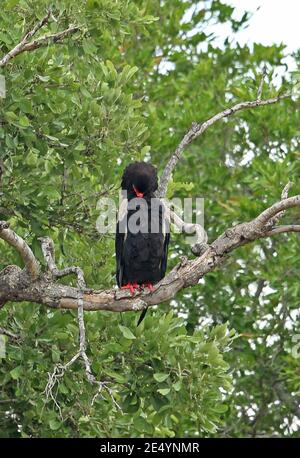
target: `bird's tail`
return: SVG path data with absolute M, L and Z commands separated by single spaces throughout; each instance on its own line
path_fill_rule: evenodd
M 144 309 L 141 314 L 138 321 L 137 326 L 138 327 L 145 317 L 148 309 L 148 307 Z

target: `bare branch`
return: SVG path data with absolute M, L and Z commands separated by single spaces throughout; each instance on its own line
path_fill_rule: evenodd
M 48 373 L 48 382 L 45 389 L 46 398 L 52 400 L 57 408 L 62 419 L 63 417 L 61 408 L 53 391 L 55 387 L 63 377 L 66 371 L 81 357 L 84 364 L 86 377 L 90 384 L 97 386 L 97 390 L 91 401 L 92 406 L 99 395 L 103 398 L 102 391 L 105 390 L 108 392 L 115 406 L 121 411 L 123 411 L 115 399 L 114 394 L 109 385 L 110 381 L 98 381 L 92 373 L 90 361 L 86 353 L 86 337 L 84 320 L 83 301 L 81 297 L 82 293 L 78 292 L 78 313 L 79 335 L 79 351 L 65 364 L 56 364 L 52 373 Z
M 37 39 L 29 43 L 25 44 L 21 52 L 30 51 L 34 50 L 38 48 L 47 46 L 61 41 L 68 36 L 73 34 L 79 31 L 81 29 L 77 26 L 75 26 L 67 29 L 58 33 L 45 36 L 39 39 Z M 1 63 L 0 61 L 0 65 L 1 67 Z
M 274 225 L 275 226 L 284 215 L 285 214 L 285 210 L 282 211 L 277 214 L 277 215 L 270 219 L 270 220 L 267 225 L 267 228 L 271 229 Z M 292 187 L 293 183 L 289 181 L 284 188 L 281 195 L 281 199 L 283 200 L 287 198 L 288 198 L 288 194 L 291 187 Z
M 261 79 L 260 84 L 258 89 L 257 100 L 261 100 L 263 89 L 263 87 L 266 75 L 266 70 L 267 72 L 266 66 L 264 66 Z
M 61 277 L 74 272 L 77 276 L 77 282 L 78 294 L 77 298 L 78 308 L 79 344 L 79 351 L 64 365 L 60 364 L 56 365 L 52 373 L 48 373 L 48 382 L 44 391 L 47 399 L 52 399 L 62 418 L 62 412 L 56 397 L 53 392 L 54 387 L 57 385 L 62 378 L 67 370 L 80 358 L 81 358 L 84 364 L 86 377 L 89 382 L 90 383 L 97 386 L 97 391 L 92 400 L 91 403 L 93 405 L 97 397 L 102 395 L 103 389 L 107 390 L 117 408 L 121 411 L 121 408 L 115 399 L 112 390 L 108 387 L 109 382 L 105 381 L 98 381 L 92 373 L 90 361 L 86 353 L 86 335 L 84 319 L 83 294 L 83 291 L 86 287 L 83 272 L 79 267 L 69 267 L 62 270 L 58 270 L 55 263 L 54 246 L 52 239 L 45 237 L 41 239 L 40 237 L 43 254 L 48 266 L 49 270 L 54 277 Z
M 44 258 L 45 258 L 48 268 L 50 272 L 54 278 L 59 278 L 73 274 L 77 275 L 77 279 L 78 287 L 83 290 L 86 288 L 86 285 L 82 269 L 76 266 L 72 266 L 59 270 L 56 265 L 55 262 L 54 244 L 51 238 L 47 237 L 42 237 L 38 239 L 41 241 L 41 246 Z
M 36 34 L 38 30 L 40 30 L 43 26 L 49 22 L 49 18 L 51 17 L 51 9 L 49 9 L 46 14 L 42 19 L 42 20 L 37 23 L 32 30 L 26 33 L 23 38 L 21 42 L 21 43 L 25 43 Z
M 5 268 L 5 275 L 0 272 L 0 300 L 3 295 L 3 303 L 12 300 L 16 302 L 26 301 L 40 303 L 49 307 L 65 309 L 78 309 L 79 304 L 78 299 L 82 299 L 82 306 L 84 311 L 103 310 L 115 312 L 126 311 L 140 311 L 146 307 L 159 304 L 170 300 L 182 289 L 197 284 L 201 278 L 221 265 L 231 251 L 246 244 L 265 237 L 274 235 L 284 232 L 298 232 L 298 225 L 292 225 L 275 228 L 270 231 L 266 226 L 269 220 L 282 211 L 295 206 L 300 206 L 300 194 L 278 202 L 262 212 L 259 216 L 251 221 L 234 226 L 228 229 L 211 244 L 206 249 L 202 255 L 191 261 L 183 260 L 155 286 L 153 292 L 145 291 L 137 291 L 133 297 L 128 291 L 114 289 L 97 291 L 82 289 L 49 281 L 49 274 L 41 277 L 30 285 L 24 285 L 20 289 L 18 277 L 19 272 L 16 266 L 12 269 Z
M 284 94 L 276 97 L 263 100 L 258 99 L 253 101 L 240 102 L 232 107 L 224 110 L 215 115 L 203 123 L 194 122 L 191 128 L 185 135 L 178 146 L 168 162 L 161 177 L 159 188 L 157 192 L 158 197 L 164 197 L 166 193 L 169 180 L 175 167 L 182 156 L 183 152 L 190 143 L 204 133 L 206 129 L 221 119 L 228 117 L 244 109 L 250 109 L 258 107 L 270 105 L 276 103 L 281 100 L 291 97 L 292 94 Z
M 0 68 L 6 66 L 8 62 L 20 54 L 24 52 L 35 50 L 35 49 L 53 44 L 60 42 L 65 38 L 75 33 L 80 30 L 78 26 L 71 27 L 63 31 L 53 34 L 42 37 L 35 40 L 31 41 L 30 40 L 37 32 L 49 22 L 49 19 L 53 17 L 51 10 L 49 10 L 43 19 L 36 24 L 32 30 L 26 33 L 21 41 L 10 51 L 0 60 Z
M 300 225 L 280 225 L 282 226 L 275 227 L 271 230 L 268 231 L 264 233 L 264 236 L 272 236 L 277 235 L 282 233 L 293 232 L 300 232 Z
M 12 339 L 17 341 L 18 340 L 21 338 L 17 335 L 8 330 L 1 327 L 0 328 L 0 335 L 5 335 Z
M 32 251 L 25 241 L 12 230 L 9 228 L 9 224 L 4 221 L 0 221 L 0 237 L 17 250 L 22 258 L 24 262 L 26 270 L 32 279 L 33 280 L 37 279 L 40 272 L 40 268 L 39 263 L 35 257 Z
M 267 225 L 270 221 L 274 217 L 281 213 L 281 212 L 293 207 L 298 206 L 300 203 L 300 195 L 296 195 L 296 196 L 284 199 L 279 202 L 276 203 L 261 213 L 255 220 L 255 224 L 256 224 L 258 229 L 260 229 Z
M 200 224 L 186 223 L 181 219 L 175 211 L 171 210 L 169 202 L 165 199 L 161 199 L 162 204 L 164 205 L 165 213 L 166 217 L 168 221 L 173 223 L 174 225 L 180 229 L 180 231 L 186 234 L 191 235 L 195 234 L 196 239 L 194 245 L 192 245 L 191 250 L 194 255 L 199 256 L 208 248 L 207 241 L 208 238 L 205 230 Z

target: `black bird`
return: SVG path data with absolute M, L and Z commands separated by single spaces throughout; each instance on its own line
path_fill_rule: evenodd
M 127 166 L 124 171 L 121 184 L 123 196 L 127 198 L 123 202 L 123 207 L 121 204 L 117 225 L 115 242 L 117 269 L 116 275 L 117 283 L 120 288 L 129 289 L 132 296 L 137 288 L 148 288 L 153 292 L 153 285 L 161 280 L 165 275 L 167 264 L 168 247 L 170 238 L 168 221 L 165 215 L 164 207 L 159 199 L 154 194 L 158 186 L 157 171 L 153 165 L 143 162 L 136 162 Z M 139 319 L 138 326 L 145 316 L 147 309 L 144 309 Z

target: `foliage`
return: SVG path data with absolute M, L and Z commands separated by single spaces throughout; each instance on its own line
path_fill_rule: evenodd
M 221 49 L 214 44 L 214 36 L 205 32 L 209 24 L 229 22 L 235 32 L 248 21 L 247 13 L 239 20 L 233 19 L 231 7 L 217 0 L 199 1 L 120 0 L 52 1 L 54 19 L 39 33 L 54 33 L 75 24 L 80 26 L 81 32 L 61 43 L 20 55 L 1 71 L 6 80 L 6 98 L 0 101 L 0 213 L 20 235 L 25 237 L 42 261 L 38 237 L 47 234 L 55 240 L 58 266 L 81 265 L 90 287 L 105 288 L 114 284 L 113 236 L 96 232 L 98 197 L 117 197 L 122 170 L 131 160 L 148 158 L 161 170 L 192 122 L 204 120 L 231 104 L 256 98 L 262 67 L 268 68 L 263 97 L 276 95 L 275 77 L 285 55 L 284 45 L 264 46 L 258 43 L 252 49 L 225 41 Z M 48 374 L 57 362 L 65 362 L 76 352 L 78 335 L 75 316 L 71 312 L 49 311 L 33 304 L 9 304 L 0 311 L 0 324 L 21 336 L 20 342 L 7 341 L 7 354 L 0 367 L 1 436 L 84 436 L 204 436 L 299 435 L 290 402 L 279 398 L 273 384 L 279 379 L 288 394 L 299 391 L 299 361 L 292 356 L 293 336 L 299 334 L 298 303 L 299 237 L 283 236 L 239 249 L 220 271 L 210 274 L 198 286 L 182 292 L 170 303 L 175 315 L 165 313 L 170 305 L 162 305 L 159 310 L 148 314 L 143 328 L 135 328 L 135 314 L 86 313 L 89 350 L 95 375 L 109 381 L 120 411 L 107 391 L 91 406 L 94 390 L 87 382 L 81 365 L 74 366 L 59 385 L 58 394 L 63 420 L 53 402 L 45 402 L 44 390 Z M 189 195 L 205 197 L 205 226 L 211 240 L 231 224 L 247 220 L 280 197 L 281 189 L 290 179 L 296 183 L 292 191 L 299 192 L 299 112 L 295 100 L 252 111 L 245 111 L 214 126 L 188 148 L 174 175 L 168 194 L 183 197 Z M 2 0 L 0 16 L 0 55 L 7 53 L 45 12 L 48 1 Z M 170 268 L 183 253 L 189 255 L 189 246 L 179 234 L 173 234 L 170 255 Z M 21 265 L 18 255 L 0 241 L 0 268 L 13 263 Z M 290 87 L 290 76 L 282 72 L 278 79 L 284 91 Z M 227 352 L 233 334 L 226 331 L 225 322 L 240 335 Z M 294 211 L 285 216 L 285 221 L 297 222 L 298 214 Z M 299 67 L 299 52 L 293 58 Z M 233 378 L 233 392 L 230 388 L 230 372 Z M 256 295 L 262 280 L 264 288 Z
M 69 313 L 60 314 L 38 312 L 34 306 L 28 306 L 14 316 L 23 339 L 22 346 L 8 345 L 5 363 L 5 371 L 1 372 L 1 384 L 4 395 L 3 400 L 8 400 L 12 392 L 18 401 L 12 404 L 13 416 L 8 413 L 1 416 L 1 436 L 13 436 L 17 434 L 18 424 L 22 424 L 19 433 L 22 437 L 63 437 L 67 436 L 102 437 L 120 437 L 156 436 L 165 437 L 184 436 L 187 431 L 195 436 L 201 431 L 215 431 L 221 415 L 226 409 L 219 387 L 225 393 L 231 390 L 231 377 L 227 375 L 228 364 L 224 362 L 222 353 L 228 350 L 233 334 L 228 334 L 226 325 L 217 326 L 211 332 L 207 329 L 199 330 L 188 336 L 183 320 L 175 317 L 170 313 L 164 316 L 156 312 L 146 320 L 144 325 L 137 328 L 132 327 L 132 317 L 127 315 L 120 320 L 119 315 L 95 314 L 86 318 L 88 330 L 90 356 L 93 360 L 93 372 L 100 379 L 107 381 L 114 397 L 114 402 L 105 388 L 92 406 L 91 402 L 97 389 L 87 383 L 83 369 L 80 364 L 68 371 L 58 386 L 57 398 L 62 414 L 62 419 L 53 408 L 52 400 L 46 401 L 42 394 L 48 374 L 55 363 L 64 362 L 72 357 L 77 337 L 76 319 Z M 25 320 L 30 312 L 32 320 Z

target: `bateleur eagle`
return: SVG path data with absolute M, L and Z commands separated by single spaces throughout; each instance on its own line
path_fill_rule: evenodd
M 135 162 L 125 168 L 122 178 L 121 186 L 124 200 L 120 210 L 116 230 L 115 246 L 116 254 L 116 276 L 118 287 L 125 289 L 129 289 L 132 295 L 137 288 L 148 288 L 152 291 L 153 285 L 161 280 L 165 275 L 166 270 L 169 240 L 169 226 L 162 203 L 154 194 L 158 186 L 157 172 L 154 166 L 145 162 Z M 138 326 L 143 319 L 148 309 L 144 309 L 139 319 Z

